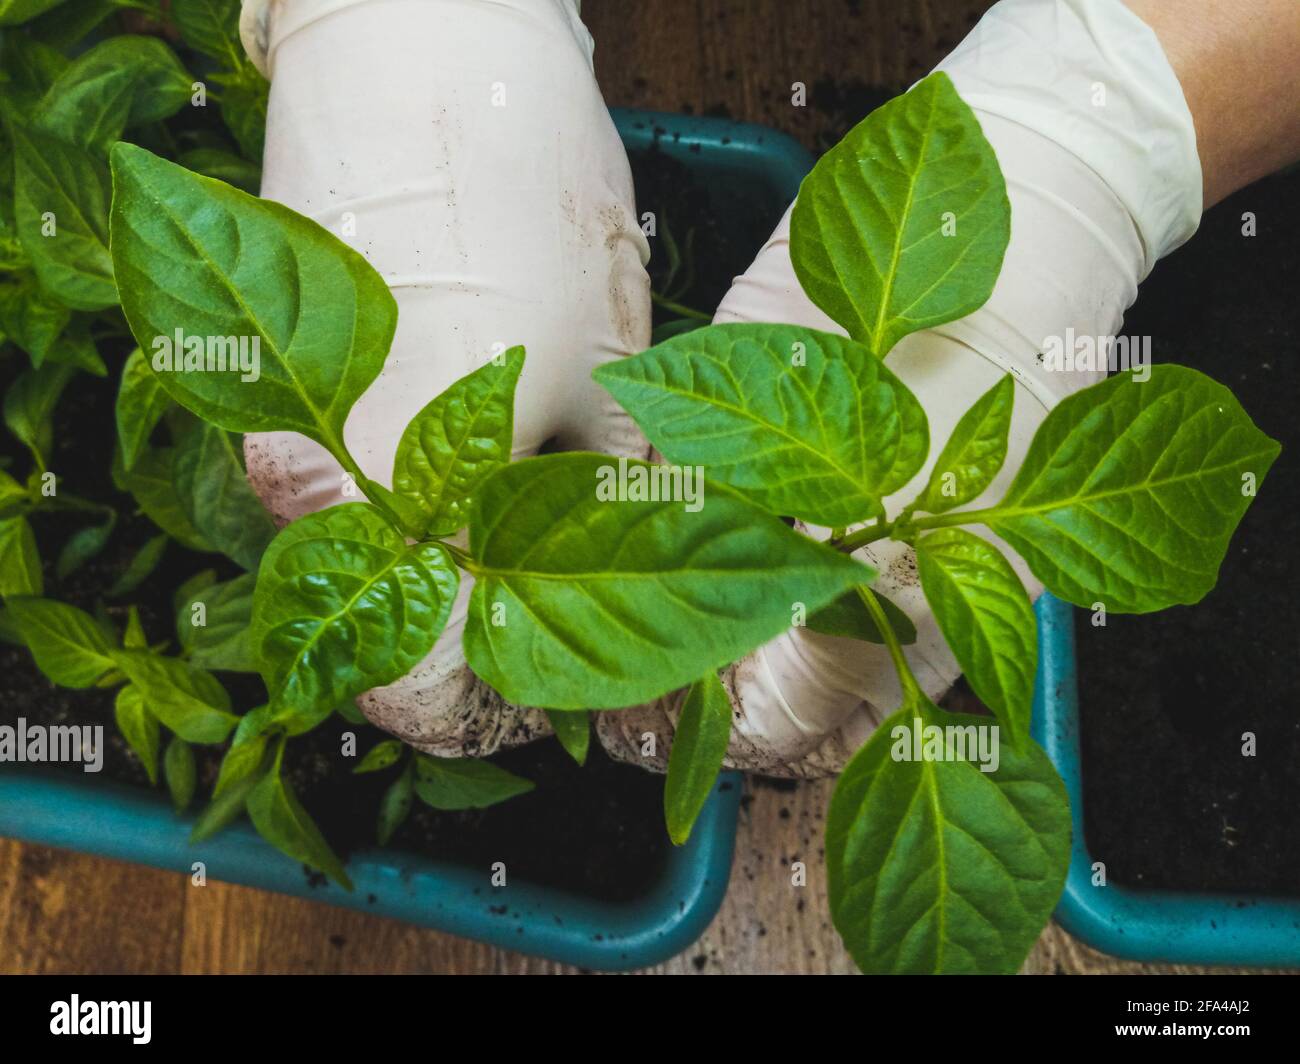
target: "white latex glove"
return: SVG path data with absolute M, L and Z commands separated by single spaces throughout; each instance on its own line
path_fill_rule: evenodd
M 548 439 L 562 447 L 645 457 L 649 448 L 632 422 L 590 376 L 593 366 L 647 347 L 650 325 L 647 243 L 635 219 L 632 184 L 626 156 L 593 77 L 591 40 L 572 0 L 245 0 L 241 29 L 250 53 L 272 79 L 262 194 L 315 219 L 364 254 L 393 288 L 401 315 L 385 370 L 350 414 L 344 440 L 367 476 L 389 485 L 396 446 L 408 421 L 438 393 L 509 345 L 525 344 L 528 358 L 517 392 L 514 458 L 530 456 Z M 459 599 L 433 652 L 410 676 L 358 700 L 371 721 L 427 752 L 448 756 L 484 754 L 550 731 L 541 711 L 510 707 L 469 671 L 461 653 L 461 638 L 472 579 L 463 574 Z M 283 522 L 343 501 L 343 472 L 321 447 L 295 433 L 249 435 L 245 452 L 250 480 L 274 516 Z
M 1055 403 L 1106 374 L 1047 372 L 1037 359 L 1048 337 L 1115 335 L 1154 261 L 1189 239 L 1200 220 L 1202 181 L 1193 125 L 1181 88 L 1153 32 L 1118 0 L 1001 0 L 939 68 L 948 73 L 998 154 L 1012 208 L 1011 239 L 995 292 L 982 310 L 958 322 L 908 336 L 889 354 L 889 366 L 915 393 L 928 414 L 932 456 L 913 482 L 885 502 L 891 517 L 919 492 L 960 415 L 1007 371 L 1017 382 L 1008 453 L 1002 471 L 972 508 L 998 502 L 1020 466 L 1037 427 Z M 885 648 L 794 629 L 744 659 L 724 676 L 734 708 L 729 765 L 781 775 L 812 776 L 835 774 L 881 720 L 900 705 L 900 688 Z M 755 261 L 723 300 L 715 321 L 787 322 L 843 333 L 804 295 L 789 261 L 789 212 Z M 921 592 L 912 549 L 884 540 L 858 553 L 881 572 L 878 586 L 914 620 L 919 638 L 906 655 L 927 695 L 938 699 L 960 674 Z M 600 715 L 599 735 L 614 756 L 663 769 L 681 700 L 680 692 L 648 707 Z M 1042 590 L 1019 558 L 1001 543 L 1035 598 Z M 644 734 L 655 734 L 656 757 L 643 756 Z M 809 529 L 810 534 L 826 539 L 828 529 Z

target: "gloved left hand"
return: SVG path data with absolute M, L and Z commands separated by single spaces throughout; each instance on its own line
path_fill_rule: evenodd
M 272 80 L 262 194 L 318 221 L 365 255 L 391 286 L 401 314 L 384 372 L 353 409 L 346 426 L 345 441 L 367 477 L 389 484 L 396 446 L 409 420 L 436 395 L 507 347 L 523 344 L 528 358 L 517 391 L 514 458 L 528 457 L 550 440 L 556 447 L 644 457 L 649 449 L 636 426 L 590 376 L 594 365 L 642 350 L 649 343 L 650 307 L 646 240 L 636 221 L 629 164 L 593 76 L 591 40 L 572 0 L 500 0 L 490 4 L 447 0 L 245 0 L 243 30 L 250 53 Z M 467 573 L 446 628 L 427 660 L 401 681 L 361 696 L 358 704 L 373 722 L 428 753 L 449 756 L 485 754 L 550 732 L 541 711 L 508 706 L 467 668 L 460 647 L 472 579 Z M 249 435 L 245 452 L 250 480 L 273 515 L 281 522 L 348 500 L 343 472 L 320 446 L 295 433 Z

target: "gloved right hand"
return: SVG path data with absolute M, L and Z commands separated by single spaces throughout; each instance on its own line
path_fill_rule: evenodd
M 919 493 L 960 415 L 1007 372 L 1015 379 L 1015 405 L 1006 460 L 996 479 L 971 508 L 992 504 L 1005 494 L 1039 425 L 1057 401 L 1105 377 L 1105 368 L 1052 373 L 1039 358 L 1047 338 L 1110 337 L 1120 331 L 1123 314 L 1155 262 L 1193 235 L 1201 214 L 1202 178 L 1192 120 L 1177 79 L 1153 31 L 1118 0 L 1001 0 L 938 68 L 947 72 L 997 153 L 1013 211 L 1010 242 L 995 291 L 982 309 L 961 320 L 905 337 L 887 358 L 890 369 L 918 396 L 930 422 L 931 458 L 910 484 L 884 502 L 890 517 Z M 900 706 L 901 691 L 885 648 L 796 627 L 735 665 L 723 676 L 734 706 L 729 766 L 776 775 L 835 775 L 882 720 Z M 843 333 L 804 293 L 790 264 L 788 212 L 749 270 L 737 280 L 716 314 L 717 322 L 784 322 Z M 881 573 L 876 586 L 911 616 L 919 636 L 904 652 L 928 697 L 938 700 L 961 673 L 923 597 L 912 548 L 886 539 L 857 554 Z M 615 757 L 664 770 L 683 694 L 679 692 L 646 707 L 599 715 L 600 740 Z M 1042 587 L 1004 543 L 1000 545 L 1035 598 Z M 808 533 L 824 540 L 830 530 L 810 528 Z M 978 525 L 970 531 L 997 538 Z

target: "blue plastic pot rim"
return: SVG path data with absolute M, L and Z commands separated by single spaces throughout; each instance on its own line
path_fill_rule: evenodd
M 1085 841 L 1073 607 L 1045 593 L 1038 602 L 1040 649 L 1033 722 L 1033 737 L 1043 746 L 1064 781 L 1071 804 L 1073 827 L 1071 865 L 1055 919 L 1071 934 L 1097 949 L 1127 959 L 1205 965 L 1300 966 L 1300 900 L 1245 895 L 1241 896 L 1145 891 L 1101 882 Z

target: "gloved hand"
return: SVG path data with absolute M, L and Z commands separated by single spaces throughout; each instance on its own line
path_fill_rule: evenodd
M 390 364 L 351 417 L 346 437 L 368 475 L 385 481 L 402 427 L 430 397 L 491 354 L 491 344 L 526 343 L 530 358 L 517 400 L 517 458 L 547 439 L 620 454 L 644 453 L 643 442 L 610 400 L 588 383 L 591 364 L 644 347 L 648 322 L 643 241 L 635 223 L 625 162 L 590 74 L 590 44 L 570 3 L 447 4 L 434 0 L 272 0 L 267 19 L 246 2 L 247 36 L 260 43 L 274 78 L 264 194 L 318 218 L 365 252 L 394 285 L 402 314 Z M 1013 208 L 1011 242 L 998 286 L 986 308 L 962 321 L 904 339 L 889 362 L 927 407 L 935 456 L 961 413 L 1006 371 L 1017 379 L 1016 410 L 1005 471 L 976 505 L 1000 497 L 1048 408 L 1104 373 L 1045 373 L 1036 360 L 1046 337 L 1112 335 L 1154 260 L 1192 235 L 1200 213 L 1201 182 L 1192 124 L 1181 90 L 1152 32 L 1116 0 L 1003 0 L 943 65 L 978 116 L 1002 163 Z M 726 675 L 737 713 L 729 764 L 777 774 L 822 775 L 837 770 L 900 697 L 892 669 L 881 649 L 796 629 L 737 664 Z M 483 753 L 545 732 L 540 713 L 506 707 L 466 669 L 458 649 L 467 587 L 431 659 L 403 681 L 362 697 L 362 709 L 378 724 L 433 754 Z M 285 519 L 340 501 L 341 472 L 323 452 L 299 437 L 277 434 L 248 441 L 249 474 L 277 517 Z M 788 260 L 788 217 L 724 302 L 717 319 L 787 321 L 838 331 L 802 294 Z M 938 697 L 958 675 L 918 587 L 910 550 L 878 543 L 862 552 L 882 573 L 881 588 L 917 622 L 919 640 L 907 653 L 928 694 Z M 600 715 L 599 734 L 611 753 L 651 767 L 664 766 L 680 694 L 648 706 Z M 886 504 L 894 511 L 924 484 L 928 468 Z M 504 88 L 506 107 L 491 112 L 485 96 Z M 642 756 L 644 733 L 656 734 L 655 756 Z
M 351 412 L 344 439 L 367 476 L 388 485 L 397 444 L 408 421 L 433 397 L 510 345 L 525 344 L 528 358 L 517 392 L 514 458 L 530 456 L 548 439 L 560 447 L 645 457 L 649 449 L 636 426 L 590 377 L 594 365 L 647 347 L 651 323 L 646 240 L 635 220 L 629 164 L 593 77 L 591 41 L 571 0 L 499 0 L 489 4 L 448 0 L 245 0 L 241 30 L 250 53 L 272 80 L 262 194 L 311 217 L 366 255 L 393 288 L 401 316 L 384 372 Z M 446 629 L 428 658 L 404 680 L 362 696 L 358 704 L 373 722 L 430 754 L 475 756 L 548 733 L 541 711 L 509 707 L 465 666 L 460 644 L 472 579 L 466 574 Z M 283 522 L 358 496 L 332 458 L 318 445 L 294 433 L 249 435 L 245 455 L 250 481 L 275 517 Z
M 1058 400 L 1105 377 L 1105 369 L 1052 373 L 1039 360 L 1047 338 L 1108 337 L 1120 332 L 1122 316 L 1154 262 L 1192 236 L 1201 215 L 1202 177 L 1192 120 L 1178 81 L 1153 31 L 1118 0 L 1001 0 L 939 68 L 947 72 L 998 154 L 1012 208 L 1011 239 L 996 289 L 985 307 L 965 319 L 905 337 L 888 357 L 890 367 L 915 393 L 929 416 L 931 459 L 908 486 L 884 502 L 891 517 L 928 482 L 931 467 L 961 414 L 1006 372 L 1017 382 L 1006 464 L 972 509 L 999 501 L 1018 470 L 1036 429 Z M 745 658 L 723 677 L 733 701 L 733 736 L 727 764 L 776 775 L 811 776 L 836 774 L 881 720 L 900 706 L 900 687 L 884 647 L 821 635 L 806 628 L 793 630 Z M 844 333 L 803 294 L 790 265 L 788 212 L 749 270 L 735 284 L 716 313 L 718 322 L 787 322 Z M 927 696 L 940 698 L 960 673 L 921 592 L 913 549 L 883 540 L 858 553 L 881 573 L 877 586 L 910 615 L 919 636 L 906 655 Z M 599 715 L 600 740 L 615 757 L 663 769 L 683 695 L 678 693 L 647 707 Z M 1034 597 L 1043 590 L 1018 557 L 1000 542 Z M 654 756 L 644 754 L 646 733 L 655 735 Z M 824 540 L 830 530 L 813 528 L 808 533 Z

